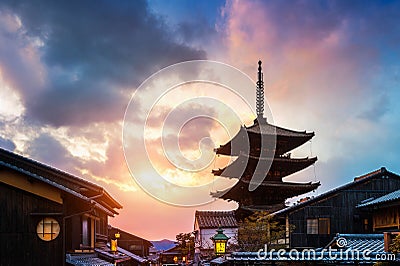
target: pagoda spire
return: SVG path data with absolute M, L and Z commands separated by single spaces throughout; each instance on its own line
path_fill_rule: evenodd
M 256 84 L 257 85 L 256 90 L 256 106 L 257 120 L 262 121 L 264 120 L 264 85 L 263 78 L 262 67 L 261 66 L 262 62 L 260 59 L 258 62 L 259 67 L 258 68 L 258 80 Z

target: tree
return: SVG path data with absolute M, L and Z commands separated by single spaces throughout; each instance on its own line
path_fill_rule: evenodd
M 239 222 L 238 234 L 237 239 L 237 250 L 248 251 L 257 251 L 260 249 L 264 249 L 266 243 L 268 245 L 276 241 L 274 248 L 280 248 L 278 245 L 278 239 L 284 239 L 286 234 L 286 228 L 285 224 L 281 224 L 277 221 L 272 220 L 268 215 L 268 212 L 263 211 L 259 211 Z M 285 247 L 282 243 L 280 247 Z
M 392 242 L 389 246 L 389 251 L 390 251 L 396 254 L 399 253 L 400 253 L 400 234 L 398 234 L 392 241 Z
M 192 235 L 192 233 L 179 233 L 176 237 L 177 242 L 182 254 L 184 255 L 188 255 L 189 253 L 188 259 L 193 259 L 195 250 L 194 238 Z

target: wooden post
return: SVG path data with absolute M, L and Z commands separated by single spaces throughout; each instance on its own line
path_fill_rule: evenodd
M 389 246 L 391 241 L 391 237 L 389 232 L 384 232 L 384 251 L 387 252 L 389 251 Z
M 285 244 L 290 244 L 290 230 L 289 217 L 287 214 L 285 218 L 286 223 L 286 227 L 285 240 Z

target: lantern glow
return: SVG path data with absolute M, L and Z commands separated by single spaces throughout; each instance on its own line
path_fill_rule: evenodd
M 215 234 L 212 238 L 214 245 L 215 252 L 217 256 L 220 255 L 224 255 L 226 252 L 226 248 L 227 242 L 230 238 L 223 233 L 223 229 L 222 228 L 218 228 L 217 230 L 217 234 Z

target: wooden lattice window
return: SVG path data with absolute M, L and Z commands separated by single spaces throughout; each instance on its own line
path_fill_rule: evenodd
M 318 221 L 318 233 L 321 234 L 330 234 L 330 218 L 319 218 Z
M 320 235 L 330 234 L 330 218 L 310 218 L 312 219 L 307 219 L 307 234 L 322 234 Z
M 53 218 L 46 217 L 39 221 L 38 225 L 37 226 L 37 234 L 39 238 L 45 241 L 50 241 L 56 239 L 60 232 L 60 226 L 58 222 Z
M 318 219 L 307 219 L 307 234 L 318 234 Z

